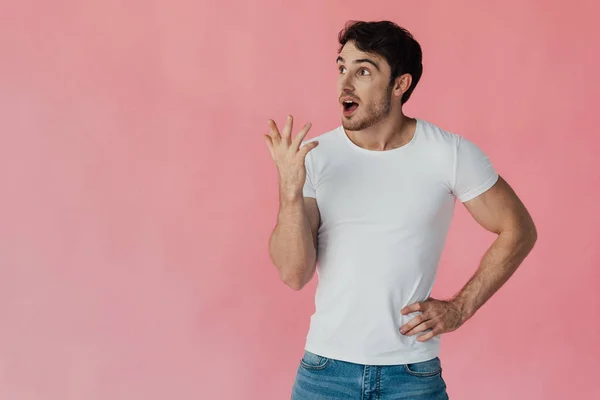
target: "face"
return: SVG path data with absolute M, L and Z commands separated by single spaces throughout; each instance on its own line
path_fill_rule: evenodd
M 346 130 L 357 131 L 366 129 L 386 118 L 390 114 L 392 91 L 393 85 L 390 85 L 390 67 L 384 58 L 373 54 L 363 52 L 355 47 L 352 41 L 345 44 L 337 59 L 337 63 L 339 75 L 338 80 L 338 89 L 340 106 L 342 111 L 342 125 Z

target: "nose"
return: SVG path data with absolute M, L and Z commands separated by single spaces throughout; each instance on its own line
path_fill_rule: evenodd
M 340 77 L 339 82 L 339 88 L 341 93 L 343 94 L 350 93 L 354 92 L 354 87 L 352 77 L 350 74 L 345 74 Z

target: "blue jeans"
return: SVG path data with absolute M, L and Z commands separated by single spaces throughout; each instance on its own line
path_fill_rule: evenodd
M 305 350 L 296 374 L 291 396 L 291 400 L 326 400 L 333 399 L 376 400 L 448 400 L 445 383 L 442 377 L 442 369 L 439 357 L 427 361 L 409 364 L 389 365 L 378 366 L 352 363 L 324 357 Z

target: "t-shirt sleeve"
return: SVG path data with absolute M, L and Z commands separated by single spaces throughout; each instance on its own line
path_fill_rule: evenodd
M 465 202 L 478 196 L 492 187 L 498 181 L 499 176 L 487 155 L 473 142 L 459 135 L 458 143 L 456 153 L 453 193 L 461 202 Z
M 303 188 L 303 197 L 309 197 L 316 198 L 316 194 L 315 187 L 313 184 L 313 176 L 312 159 L 311 154 L 312 150 L 305 156 L 305 161 L 306 179 Z

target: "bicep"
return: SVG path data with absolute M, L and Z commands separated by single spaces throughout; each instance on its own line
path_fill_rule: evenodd
M 520 230 L 525 229 L 530 231 L 535 235 L 535 228 L 530 215 L 524 205 L 509 184 L 500 176 L 497 182 L 488 190 L 476 197 L 463 203 L 468 211 L 472 216 L 482 227 L 491 232 L 498 233 L 503 231 Z
M 317 203 L 316 198 L 310 197 L 304 197 L 304 204 L 306 213 L 308 218 L 315 247 L 317 250 L 318 240 L 318 230 L 320 223 L 320 215 Z

